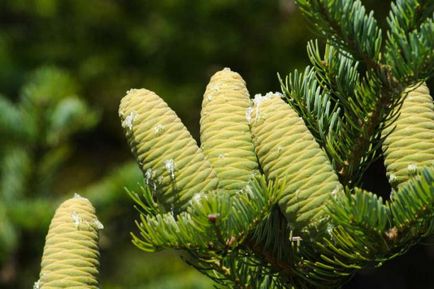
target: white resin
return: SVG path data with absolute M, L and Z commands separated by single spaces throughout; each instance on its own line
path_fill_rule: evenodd
M 154 134 L 158 136 L 162 134 L 164 132 L 165 128 L 165 127 L 166 126 L 159 124 L 155 126 L 154 129 Z
M 169 174 L 172 179 L 176 178 L 175 177 L 175 164 L 173 159 L 171 159 L 164 161 L 164 163 L 165 167 Z
M 127 129 L 130 130 L 132 129 L 134 120 L 135 120 L 136 115 L 137 114 L 133 111 L 129 113 L 123 121 L 122 123 L 122 127 Z
M 77 228 L 75 229 L 78 229 L 81 223 L 81 218 L 77 212 L 75 211 L 74 210 L 71 214 L 71 218 L 75 227 Z

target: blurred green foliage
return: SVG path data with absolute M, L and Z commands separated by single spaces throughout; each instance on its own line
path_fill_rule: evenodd
M 279 90 L 276 72 L 286 74 L 290 69 L 303 67 L 307 61 L 305 50 L 307 40 L 314 37 L 291 0 L 218 0 L 212 1 L 158 0 L 1 0 L 0 5 L 0 94 L 0 171 L 0 288 L 29 288 L 36 279 L 48 224 L 56 205 L 76 191 L 86 196 L 96 205 L 98 215 L 105 226 L 101 238 L 102 254 L 101 283 L 103 288 L 210 288 L 210 283 L 194 272 L 188 271 L 174 252 L 151 255 L 144 255 L 131 245 L 129 231 L 134 230 L 133 221 L 136 215 L 123 187 L 134 189 L 141 180 L 140 172 L 132 160 L 122 133 L 117 115 L 118 104 L 125 91 L 134 87 L 148 87 L 161 95 L 178 114 L 194 136 L 198 136 L 199 113 L 202 95 L 210 76 L 220 68 L 228 66 L 244 76 L 251 94 Z M 390 1 L 367 0 L 368 7 L 377 9 L 376 15 L 381 21 Z
M 78 88 L 72 77 L 62 70 L 50 67 L 45 67 L 33 72 L 19 92 L 19 101 L 15 104 L 4 97 L 0 97 L 0 133 L 3 137 L 0 146 L 0 213 L 1 217 L 0 230 L 0 263 L 12 266 L 10 280 L 19 273 L 20 267 L 10 265 L 12 261 L 21 252 L 22 247 L 38 251 L 39 242 L 28 242 L 25 237 L 33 236 L 35 231 L 40 233 L 45 231 L 52 216 L 56 202 L 55 197 L 52 193 L 54 180 L 58 175 L 58 171 L 71 154 L 72 150 L 70 139 L 74 133 L 94 127 L 99 117 L 99 113 L 91 109 L 78 95 Z
M 305 62 L 305 44 L 310 35 L 304 22 L 291 1 L 242 0 L 194 1 L 146 1 L 132 0 L 128 1 L 102 0 L 89 1 L 79 0 L 4 0 L 0 5 L 0 17 L 3 21 L 0 31 L 0 63 L 9 70 L 0 72 L 0 85 L 3 91 L 13 95 L 28 70 L 37 67 L 42 63 L 55 64 L 67 69 L 77 78 L 86 97 L 104 110 L 102 125 L 105 133 L 110 133 L 112 137 L 121 138 L 116 111 L 118 102 L 128 88 L 135 87 L 151 87 L 163 96 L 189 126 L 197 126 L 198 110 L 202 93 L 210 75 L 221 67 L 228 66 L 241 73 L 250 85 L 249 89 L 256 92 L 279 88 L 275 72 L 288 72 L 289 66 L 301 67 Z

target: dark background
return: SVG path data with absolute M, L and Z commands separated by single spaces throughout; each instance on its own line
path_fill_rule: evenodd
M 57 173 L 49 194 L 66 199 L 74 192 L 81 192 L 107 175 L 116 171 L 119 166 L 133 160 L 123 136 L 116 110 L 120 100 L 128 89 L 144 87 L 155 91 L 175 110 L 194 136 L 198 137 L 200 108 L 202 95 L 211 75 L 224 67 L 229 67 L 243 75 L 251 95 L 279 90 L 277 72 L 284 76 L 295 68 L 302 69 L 307 63 L 306 42 L 315 36 L 292 2 L 288 0 L 239 0 L 191 1 L 163 0 L 146 1 L 132 0 L 1 0 L 0 5 L 0 93 L 13 102 L 19 102 L 21 88 L 35 70 L 45 67 L 55 67 L 67 72 L 77 85 L 78 94 L 101 116 L 98 124 L 92 128 L 74 135 L 71 139 L 72 154 Z M 102 288 L 209 288 L 207 281 L 184 266 L 172 252 L 145 254 L 132 246 L 128 232 L 134 231 L 133 222 L 136 215 L 128 198 L 124 197 L 110 204 L 110 210 L 102 207 L 97 209 L 106 228 L 102 236 Z M 434 281 L 430 274 L 434 267 L 434 247 L 427 245 L 414 247 L 409 253 L 386 264 L 381 269 L 362 271 L 344 288 L 434 288 Z M 38 277 L 40 259 L 47 227 L 24 231 L 20 236 L 18 247 L 0 267 L 0 288 L 29 288 Z M 364 177 L 364 186 L 377 193 L 387 196 L 389 190 L 381 162 L 376 162 Z M 369 9 L 373 9 L 380 24 L 384 26 L 390 1 L 363 1 Z M 123 186 L 129 187 L 135 184 L 123 184 L 117 188 L 120 195 L 124 195 Z

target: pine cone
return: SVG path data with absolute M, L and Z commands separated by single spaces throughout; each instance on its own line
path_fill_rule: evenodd
M 201 146 L 203 151 L 211 163 L 215 170 L 219 181 L 220 188 L 230 190 L 239 190 L 243 188 L 252 176 L 258 172 L 258 166 L 248 122 L 246 118 L 246 112 L 250 105 L 249 94 L 245 82 L 239 74 L 230 70 L 228 67 L 213 75 L 208 85 L 203 99 L 201 117 Z
M 49 228 L 42 258 L 40 278 L 35 284 L 34 288 L 47 289 L 70 288 L 81 288 L 98 289 L 99 254 L 98 243 L 98 232 L 102 227 L 95 214 L 95 210 L 89 200 L 76 195 L 75 197 L 62 203 L 56 211 Z
M 153 92 L 145 89 L 133 89 L 122 99 L 119 109 L 120 118 L 132 151 L 135 155 L 144 174 L 146 183 L 155 191 L 158 201 L 168 210 L 175 208 L 182 210 L 195 193 L 201 193 L 218 188 L 218 180 L 214 171 L 195 141 L 177 116 L 160 97 Z
M 255 96 L 254 105 L 251 112 L 251 125 L 254 143 L 259 162 L 268 179 L 286 180 L 286 189 L 283 197 L 280 201 L 280 206 L 288 221 L 296 232 L 308 223 L 319 221 L 323 215 L 325 204 L 341 187 L 337 177 L 326 155 L 320 148 L 300 117 L 282 100 L 280 95 L 270 93 L 265 96 Z
M 385 153 L 385 162 L 387 169 L 387 173 L 392 186 L 396 187 L 408 180 L 410 174 L 415 173 L 417 169 L 426 166 L 432 166 L 434 163 L 434 105 L 427 86 L 423 84 L 418 87 L 409 89 L 405 94 L 408 94 L 405 99 L 401 108 L 400 114 L 394 123 L 390 124 L 383 132 L 383 136 L 389 134 L 386 138 L 383 144 L 383 149 Z

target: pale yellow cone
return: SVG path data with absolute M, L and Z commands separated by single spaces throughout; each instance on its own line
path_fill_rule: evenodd
M 97 289 L 98 285 L 99 257 L 98 236 L 98 232 L 102 227 L 95 214 L 95 210 L 89 200 L 76 195 L 75 197 L 64 202 L 57 209 L 51 222 L 47 236 L 41 263 L 41 268 L 40 279 L 36 282 L 34 287 L 40 289 L 80 288 Z
M 286 180 L 286 189 L 283 197 L 280 201 L 280 206 L 289 223 L 295 231 L 302 230 L 305 225 L 318 221 L 323 217 L 325 205 L 331 197 L 341 189 L 338 179 L 326 155 L 320 148 L 300 117 L 284 102 L 279 94 L 270 93 L 265 96 L 256 96 L 254 102 L 251 113 L 251 127 L 257 155 L 261 166 L 265 174 L 269 179 Z
M 203 193 L 217 188 L 218 180 L 216 175 L 210 164 L 197 144 L 179 118 L 158 95 L 151 91 L 144 89 L 131 89 L 121 101 L 119 109 L 119 113 L 126 136 L 132 151 L 136 157 L 140 167 L 144 174 L 145 180 L 156 193 L 157 200 L 168 210 L 175 208 L 183 209 L 190 199 L 197 193 Z
M 201 127 L 201 148 L 213 166 L 219 179 L 219 187 L 223 189 L 236 191 L 242 189 L 247 183 L 251 177 L 258 173 L 258 166 L 246 113 L 250 105 L 249 93 L 246 87 L 245 82 L 239 74 L 230 70 L 228 67 L 213 75 L 206 89 L 202 104 L 201 119 L 200 123 Z
M 410 175 L 425 166 L 430 166 L 434 165 L 434 105 L 426 83 L 417 87 L 409 89 L 406 97 L 400 110 L 399 115 L 395 122 L 387 127 L 383 132 L 383 135 L 388 135 L 383 144 L 383 148 L 385 155 L 385 162 L 389 179 L 392 185 L 396 187 L 407 181 Z

